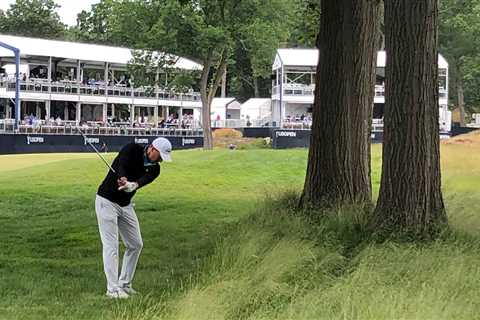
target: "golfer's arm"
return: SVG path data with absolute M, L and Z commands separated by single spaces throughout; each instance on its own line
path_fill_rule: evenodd
M 137 180 L 138 188 L 140 188 L 150 183 L 156 179 L 159 176 L 160 170 L 159 166 L 153 166 L 148 172 Z
M 127 177 L 127 171 L 126 171 L 128 160 L 129 162 L 130 154 L 132 149 L 131 145 L 125 145 L 127 146 L 123 147 L 119 153 L 118 158 L 118 172 L 117 172 L 119 177 Z

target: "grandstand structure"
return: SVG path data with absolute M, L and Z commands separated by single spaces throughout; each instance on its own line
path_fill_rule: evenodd
M 53 133 L 69 133 L 72 126 L 81 126 L 88 132 L 100 134 L 156 134 L 163 129 L 190 130 L 201 130 L 201 103 L 200 94 L 192 89 L 186 92 L 177 92 L 169 86 L 169 73 L 178 70 L 200 70 L 202 66 L 188 59 L 171 55 L 167 57 L 173 66 L 166 70 L 157 70 L 156 77 L 163 86 L 149 87 L 135 86 L 135 79 L 128 74 L 127 65 L 133 60 L 132 50 L 126 48 L 4 35 L 0 35 L 0 41 L 18 49 L 20 53 L 20 122 L 17 133 L 30 132 L 46 134 Z M 0 49 L 0 131 L 11 132 L 14 126 L 16 111 L 14 107 L 15 88 L 14 57 L 9 50 Z
M 318 49 L 278 49 L 272 67 L 272 120 L 275 125 L 283 128 L 302 129 L 309 129 L 311 125 L 311 116 L 314 99 L 315 76 L 318 59 Z M 385 77 L 386 55 L 385 51 L 378 51 L 377 56 L 376 81 L 373 110 L 372 139 L 383 132 L 383 116 L 385 100 L 384 92 L 385 86 Z M 447 136 L 451 130 L 451 113 L 448 109 L 448 63 L 440 54 L 438 58 L 439 74 L 439 111 L 440 134 Z

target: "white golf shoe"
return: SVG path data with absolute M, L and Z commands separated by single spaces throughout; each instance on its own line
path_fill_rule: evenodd
M 106 292 L 106 296 L 113 299 L 125 299 L 129 297 L 129 295 L 124 291 L 120 289 L 119 290 L 113 291 L 108 291 Z

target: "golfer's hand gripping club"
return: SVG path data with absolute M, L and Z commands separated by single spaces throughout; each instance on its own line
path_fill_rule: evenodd
M 126 177 L 121 177 L 121 178 L 117 180 L 117 182 L 119 186 L 118 190 L 121 191 L 123 191 L 129 193 L 135 191 L 138 187 L 138 183 L 134 182 L 129 182 Z

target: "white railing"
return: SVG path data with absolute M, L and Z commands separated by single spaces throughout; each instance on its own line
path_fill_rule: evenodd
M 59 94 L 85 95 L 96 96 L 123 97 L 172 100 L 189 101 L 200 101 L 200 93 L 191 91 L 184 93 L 177 93 L 173 90 L 149 88 L 150 87 L 140 88 L 132 88 L 120 85 L 114 86 L 79 84 L 81 83 L 70 81 L 52 82 L 38 79 L 29 81 L 20 81 L 19 85 L 22 92 L 46 93 Z M 16 85 L 14 80 L 10 79 L 0 79 L 0 88 L 5 88 L 9 91 L 14 91 Z
M 284 121 L 282 124 L 282 128 L 287 129 L 293 129 L 310 130 L 312 126 L 312 122 L 310 121 L 288 121 Z
M 375 85 L 375 97 L 384 97 L 385 93 L 385 89 L 384 86 L 380 85 Z
M 283 84 L 283 91 L 284 95 L 303 96 L 310 96 L 314 95 L 315 85 L 308 85 L 289 83 L 291 84 Z M 385 87 L 382 85 L 375 85 L 375 97 L 385 97 Z M 439 99 L 446 99 L 448 93 L 447 89 L 439 88 Z M 272 89 L 272 95 L 278 94 L 280 90 L 280 86 L 273 86 Z
M 383 131 L 384 124 L 383 119 L 372 119 L 372 126 L 371 131 Z
M 315 85 L 308 85 L 291 83 L 289 84 L 285 84 L 283 85 L 283 89 L 284 95 L 307 96 L 313 96 L 314 94 Z
M 270 119 L 255 120 L 233 119 L 228 119 L 226 120 L 211 120 L 211 127 L 214 128 L 234 128 L 255 127 L 271 127 L 272 123 Z
M 15 119 L 4 119 L 0 121 L 0 132 L 4 133 L 39 134 L 54 134 L 71 135 L 78 134 L 79 129 L 86 134 L 103 135 L 127 135 L 135 136 L 139 135 L 152 136 L 160 135 L 179 136 L 198 136 L 203 134 L 203 129 L 200 127 L 195 127 L 183 128 L 178 125 L 169 125 L 163 128 L 146 125 L 142 125 L 138 127 L 134 127 L 130 125 L 123 125 L 107 124 L 100 122 L 87 122 L 83 125 L 79 125 L 74 121 L 65 121 L 61 124 L 47 123 L 43 121 L 39 121 L 34 124 L 20 124 L 16 130 L 14 129 Z

